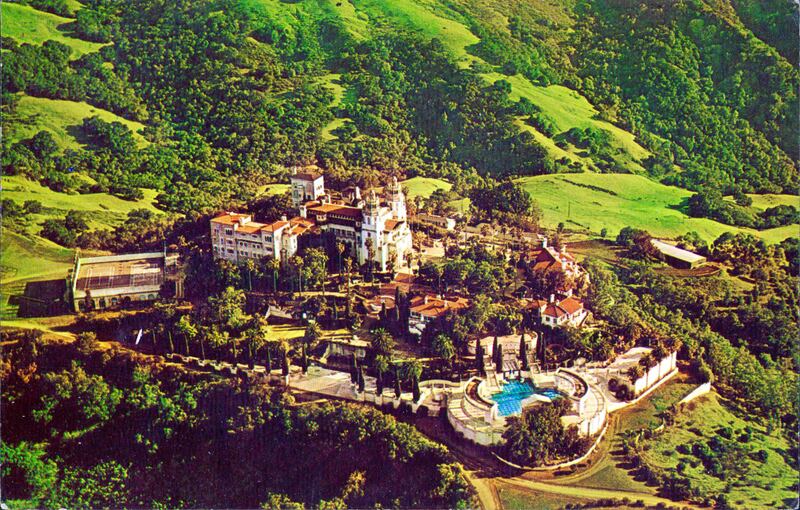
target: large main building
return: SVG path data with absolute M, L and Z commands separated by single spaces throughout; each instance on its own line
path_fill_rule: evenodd
M 282 261 L 294 255 L 298 250 L 300 236 L 313 232 L 328 235 L 345 246 L 345 251 L 362 265 L 371 259 L 379 271 L 398 270 L 408 266 L 413 241 L 407 219 L 405 196 L 396 178 L 379 193 L 374 189 L 368 192 L 365 200 L 357 186 L 335 198 L 325 190 L 323 175 L 313 169 L 294 173 L 291 177 L 292 203 L 298 208 L 299 216 L 289 220 L 285 219 L 266 224 L 254 222 L 250 215 L 230 212 L 219 215 L 211 220 L 211 239 L 215 258 L 223 258 L 237 263 L 247 259 L 276 258 Z

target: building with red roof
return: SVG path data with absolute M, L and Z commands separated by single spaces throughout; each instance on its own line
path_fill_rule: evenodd
M 565 280 L 569 284 L 562 288 L 557 290 L 566 295 L 571 295 L 576 284 L 583 281 L 588 281 L 588 276 L 576 261 L 574 257 L 567 252 L 565 248 L 558 250 L 548 245 L 547 238 L 542 238 L 542 242 L 541 246 L 530 251 L 527 255 L 527 268 L 528 272 L 534 275 L 541 275 L 550 271 L 557 271 L 563 273 Z
M 210 220 L 210 228 L 213 254 L 215 258 L 221 258 L 236 263 L 249 259 L 256 260 L 263 258 L 276 258 L 282 261 L 296 254 L 298 247 L 298 238 L 312 229 L 314 225 L 311 221 L 299 217 L 289 220 L 285 218 L 269 223 L 253 222 L 251 214 L 231 212 L 224 212 Z
M 443 317 L 448 313 L 463 311 L 471 305 L 468 299 L 460 297 L 440 297 L 435 295 L 427 294 L 422 296 L 418 296 L 411 299 L 409 311 L 409 333 L 421 334 L 429 323 L 435 320 Z
M 529 304 L 527 308 L 532 311 L 539 320 L 542 325 L 553 328 L 565 325 L 580 326 L 588 316 L 588 312 L 584 307 L 583 302 L 576 297 L 571 295 L 560 298 L 552 294 L 549 300 L 532 300 Z

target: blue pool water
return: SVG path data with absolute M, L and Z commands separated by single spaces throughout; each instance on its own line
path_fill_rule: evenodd
M 512 381 L 503 385 L 501 392 L 492 395 L 491 399 L 498 403 L 498 407 L 499 413 L 503 416 L 507 416 L 521 413 L 521 402 L 535 393 L 541 394 L 551 399 L 561 396 L 555 389 L 547 388 L 537 389 L 530 381 L 526 380 L 524 381 Z

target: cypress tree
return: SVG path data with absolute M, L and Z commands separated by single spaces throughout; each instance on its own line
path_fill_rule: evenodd
M 272 362 L 271 349 L 269 345 L 267 345 L 266 350 L 265 370 L 267 375 L 271 374 L 272 368 Z
M 521 365 L 523 370 L 529 370 L 529 364 L 527 348 L 527 343 L 525 340 L 525 335 L 523 331 L 521 338 L 519 354 L 521 361 Z
M 501 373 L 502 373 L 502 366 L 503 358 L 502 345 L 498 345 L 497 357 L 496 359 L 495 366 L 496 372 Z
M 304 345 L 302 348 L 301 363 L 302 371 L 305 375 L 306 374 L 308 370 L 308 360 L 306 348 Z
M 497 356 L 499 348 L 499 340 L 497 335 L 495 335 L 494 338 L 492 352 L 492 360 L 495 365 L 497 365 Z
M 365 388 L 365 381 L 363 365 L 362 364 L 359 368 L 358 373 L 358 388 L 359 392 L 364 392 Z
M 378 371 L 376 375 L 376 395 L 381 396 L 383 392 L 384 387 L 383 384 L 383 373 L 379 371 Z
M 476 339 L 476 345 L 475 349 L 476 353 L 476 369 L 478 370 L 479 374 L 483 375 L 485 370 L 484 361 L 484 351 L 480 339 Z
M 284 351 L 283 355 L 282 366 L 282 375 L 284 376 L 288 376 L 290 372 L 290 364 L 289 359 L 288 352 Z
M 353 353 L 351 363 L 351 371 L 350 369 L 351 377 L 351 383 L 355 384 L 356 382 L 357 384 L 358 374 L 358 364 L 357 360 L 356 355 L 357 354 Z
M 421 394 L 420 390 L 418 377 L 415 376 L 412 380 L 412 392 L 413 402 L 417 403 L 420 400 Z
M 539 357 L 543 370 L 545 369 L 546 357 L 546 340 L 543 330 L 540 336 L 540 340 L 538 343 L 539 353 Z
M 399 399 L 402 393 L 400 381 L 399 370 L 396 366 L 395 370 L 394 379 L 394 383 L 395 397 Z

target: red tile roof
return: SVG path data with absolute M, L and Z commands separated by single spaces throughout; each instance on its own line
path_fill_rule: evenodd
M 244 224 L 240 223 L 241 218 L 247 220 L 251 218 L 249 214 L 226 212 L 212 219 L 211 222 L 231 226 L 238 225 L 237 231 L 251 234 L 261 232 L 275 232 L 288 225 L 288 221 L 281 220 L 268 224 L 251 221 L 246 221 Z
M 308 208 L 308 211 L 313 214 L 324 214 L 339 215 L 358 219 L 362 217 L 362 211 L 360 208 L 337 204 L 324 204 Z
M 553 303 L 551 303 L 544 308 L 543 315 L 559 318 L 564 316 L 568 314 L 564 309 L 557 305 Z
M 304 168 L 291 176 L 293 178 L 295 178 L 312 181 L 317 179 L 323 175 L 318 167 L 314 165 L 304 167 Z
M 249 219 L 252 217 L 250 215 L 245 213 L 240 213 L 226 212 L 217 216 L 210 221 L 216 223 L 228 225 L 233 225 L 239 223 L 240 219 Z
M 395 229 L 399 224 L 404 223 L 400 220 L 396 220 L 391 219 L 387 220 L 386 220 L 385 224 L 386 230 L 390 231 Z
M 559 306 L 571 315 L 583 309 L 583 305 L 581 301 L 573 297 L 568 297 L 559 303 Z
M 470 303 L 466 298 L 457 297 L 453 300 L 449 299 L 441 299 L 434 296 L 419 296 L 411 300 L 411 304 L 410 311 L 414 312 L 427 317 L 437 318 L 442 316 L 449 310 L 457 311 L 468 307 Z

